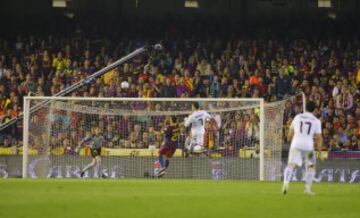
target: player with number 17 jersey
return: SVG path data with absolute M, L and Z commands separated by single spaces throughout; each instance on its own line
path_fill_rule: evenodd
M 291 124 L 288 134 L 288 139 L 292 139 L 291 146 L 289 152 L 288 160 L 288 164 L 284 171 L 284 181 L 282 189 L 282 193 L 285 194 L 287 193 L 289 188 L 289 184 L 292 178 L 294 169 L 297 167 L 302 167 L 303 163 L 305 166 L 305 172 L 304 176 L 305 180 L 305 194 L 313 195 L 314 194 L 311 189 L 313 181 L 315 177 L 316 153 L 315 154 L 314 143 L 316 143 L 318 152 L 320 158 L 322 158 L 321 153 L 323 140 L 321 134 L 321 121 L 314 116 L 313 113 L 316 107 L 315 103 L 311 101 L 306 103 L 306 112 L 296 115 Z
M 294 136 L 292 140 L 291 147 L 306 151 L 313 151 L 314 149 L 314 134 L 321 134 L 321 121 L 315 117 L 312 113 L 305 112 L 300 114 L 296 115 L 291 124 L 291 128 L 294 132 Z

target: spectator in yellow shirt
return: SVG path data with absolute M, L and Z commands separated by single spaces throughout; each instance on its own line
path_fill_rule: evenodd
M 72 66 L 72 62 L 69 58 L 65 60 L 65 64 L 64 69 L 63 71 L 66 76 L 69 76 L 73 74 L 74 70 Z
M 119 72 L 118 69 L 114 69 L 110 71 L 105 74 L 104 74 L 102 78 L 105 85 L 110 85 L 111 81 L 115 78 L 119 76 Z
M 61 71 L 65 66 L 65 59 L 63 57 L 62 52 L 58 52 L 57 55 L 57 57 L 53 59 L 53 61 L 52 65 L 56 70 L 60 70 Z
M 0 94 L 0 110 L 4 111 L 5 112 L 6 112 L 11 102 L 12 101 L 8 98 L 7 98 Z

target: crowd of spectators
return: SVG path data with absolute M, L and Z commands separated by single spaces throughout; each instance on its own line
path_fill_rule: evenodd
M 317 107 L 315 114 L 322 120 L 325 150 L 360 150 L 360 41 L 356 39 L 342 39 L 332 38 L 324 40 L 298 37 L 287 39 L 272 37 L 237 37 L 219 38 L 210 36 L 205 38 L 187 37 L 175 40 L 170 37 L 176 30 L 170 29 L 160 41 L 164 46 L 164 51 L 139 56 L 72 93 L 73 96 L 128 97 L 215 97 L 241 97 L 245 98 L 259 97 L 271 102 L 285 99 L 301 91 L 305 93 L 308 100 L 316 101 Z M 114 40 L 94 35 L 88 36 L 78 28 L 72 36 L 63 37 L 50 35 L 46 37 L 29 36 L 25 37 L 18 36 L 14 41 L 0 39 L 0 122 L 3 123 L 21 114 L 22 106 L 22 97 L 26 95 L 50 96 L 81 80 L 126 54 L 146 43 L 144 39 L 129 39 L 125 37 Z M 20 146 L 21 132 L 21 125 L 17 124 L 17 128 L 11 128 L 0 133 L 0 148 L 15 145 Z M 301 106 L 287 102 L 285 110 L 285 127 L 289 124 L 296 113 L 301 111 Z M 138 137 L 140 142 L 150 138 L 155 142 L 160 139 L 150 130 Z M 234 129 L 251 125 L 249 120 L 232 124 Z M 143 143 L 132 145 L 133 134 L 129 134 L 128 147 L 136 146 L 147 147 Z M 224 133 L 228 139 L 236 137 L 236 133 L 229 128 Z M 131 131 L 136 132 L 136 124 Z

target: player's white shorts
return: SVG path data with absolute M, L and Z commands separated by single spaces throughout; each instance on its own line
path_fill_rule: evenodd
M 199 146 L 203 147 L 204 141 L 204 133 L 202 132 L 193 132 L 191 135 L 191 142 L 190 140 L 191 147 Z
M 192 131 L 190 135 L 190 136 L 187 137 L 185 143 L 185 148 L 190 151 L 194 151 L 192 150 L 197 146 L 201 146 L 199 147 L 203 148 L 204 141 L 204 137 L 205 131 Z
M 317 164 L 316 163 L 316 158 L 315 151 L 307 151 L 291 147 L 289 153 L 288 164 L 293 164 L 298 166 L 301 167 L 304 161 L 306 167 Z

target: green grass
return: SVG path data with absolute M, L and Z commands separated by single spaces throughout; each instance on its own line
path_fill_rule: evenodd
M 353 218 L 360 218 L 360 184 L 337 184 L 323 183 L 314 185 L 314 191 L 318 194 L 314 196 L 307 196 L 303 194 L 303 183 L 291 183 L 289 195 L 284 196 L 280 194 L 281 184 L 275 183 L 234 181 L 164 180 L 60 180 L 35 180 L 5 179 L 0 181 L 0 217 L 9 218 L 21 217 L 28 218 L 63 218 L 72 217 L 76 218 L 109 217 L 125 218 L 146 217 L 159 217 L 172 218 L 183 217 L 187 218 L 214 217 L 220 218 L 227 217 L 239 217 L 243 218 L 264 217 L 288 218 L 329 217 L 338 218 L 342 217 Z

